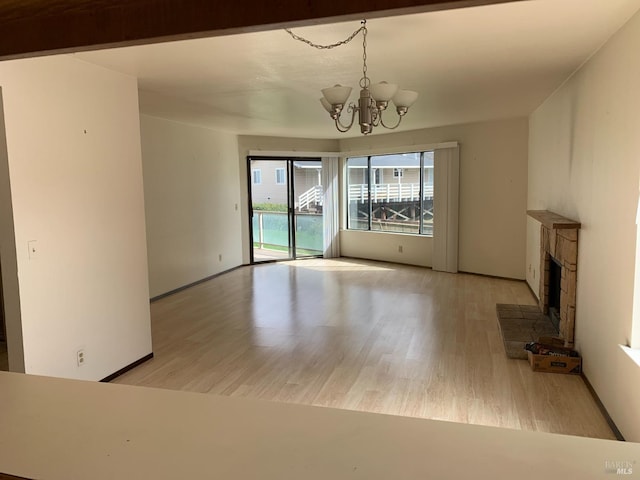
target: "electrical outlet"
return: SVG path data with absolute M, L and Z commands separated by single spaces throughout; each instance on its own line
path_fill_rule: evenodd
M 222 254 L 219 254 L 219 261 L 222 261 Z
M 238 211 L 238 205 L 236 202 L 235 207 L 235 211 Z
M 403 253 L 403 246 L 401 245 L 398 246 L 398 251 L 399 253 Z
M 86 361 L 86 357 L 85 354 L 84 349 L 81 349 L 77 351 L 77 364 L 78 366 L 82 366 L 85 365 Z
M 32 240 L 28 241 L 28 250 L 29 260 L 33 260 L 37 258 L 38 247 L 37 246 L 37 241 L 35 240 Z

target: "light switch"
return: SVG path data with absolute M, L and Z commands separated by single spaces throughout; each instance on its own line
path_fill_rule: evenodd
M 37 258 L 37 253 L 38 249 L 37 242 L 36 240 L 30 240 L 32 241 L 28 241 L 28 245 L 29 259 L 32 260 L 36 258 Z

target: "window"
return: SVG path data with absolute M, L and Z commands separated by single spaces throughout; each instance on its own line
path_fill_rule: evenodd
M 252 171 L 252 180 L 254 185 L 259 185 L 262 183 L 261 180 L 261 170 L 259 169 L 255 169 L 253 170 Z
M 434 190 L 433 186 L 434 170 L 433 151 L 364 157 L 347 158 L 347 178 L 348 200 L 347 229 L 380 231 L 400 233 L 418 234 L 432 236 L 433 232 L 433 206 Z M 384 178 L 388 178 L 387 183 L 380 182 Z
M 286 182 L 286 175 L 285 168 L 276 168 L 275 172 L 276 184 L 279 185 L 284 185 Z

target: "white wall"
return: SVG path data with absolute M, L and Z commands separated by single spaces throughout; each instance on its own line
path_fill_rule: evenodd
M 576 343 L 584 358 L 584 371 L 615 422 L 628 440 L 640 441 L 640 369 L 617 347 L 631 338 L 636 227 L 635 222 L 638 196 L 640 157 L 640 59 L 637 52 L 640 41 L 640 14 L 638 14 L 566 83 L 531 115 L 530 122 L 529 176 L 528 205 L 530 209 L 547 209 L 582 222 L 579 238 L 576 328 Z M 529 231 L 528 245 L 538 241 Z M 536 258 L 528 258 L 527 263 L 536 263 Z M 529 257 L 536 248 L 531 246 Z
M 103 378 L 150 353 L 151 347 L 138 106 L 136 79 L 84 63 L 69 56 L 61 56 L 0 63 L 0 84 L 3 92 L 16 255 L 20 304 L 14 291 L 6 298 L 11 316 L 21 312 L 21 330 L 24 349 L 24 369 L 27 373 L 95 380 Z M 78 349 L 85 349 L 87 363 L 79 368 L 75 357 Z M 30 261 L 27 242 L 37 240 L 37 255 Z M 13 330 L 9 337 L 10 344 L 20 340 Z M 16 326 L 20 320 L 13 317 L 8 323 Z M 14 360 L 10 368 L 21 370 Z M 3 265 L 7 254 L 3 249 Z
M 250 254 L 251 244 L 249 236 L 249 215 L 248 211 L 249 205 L 248 192 L 247 159 L 250 151 L 281 152 L 291 152 L 294 157 L 296 152 L 338 152 L 338 140 L 290 138 L 253 136 L 238 136 L 238 137 L 238 149 L 241 199 L 242 251 L 242 262 L 247 265 L 250 261 Z
M 240 265 L 242 261 L 241 238 L 240 192 L 246 190 L 246 182 L 240 183 L 237 139 L 235 135 L 143 115 L 141 115 L 141 131 L 148 246 L 150 293 L 153 297 Z
M 368 259 L 428 267 L 432 264 L 433 239 L 429 237 L 392 233 L 383 233 L 370 231 L 342 230 L 340 234 L 340 242 L 341 256 Z M 398 250 L 402 245 L 402 253 Z
M 436 144 L 451 141 L 459 141 L 460 147 L 459 271 L 469 272 L 521 279 L 525 279 L 525 261 L 528 122 L 525 117 L 505 120 L 443 127 L 406 132 L 344 139 L 340 140 L 340 150 L 346 157 L 351 152 L 374 152 L 384 150 L 410 151 L 412 145 Z M 397 245 L 379 237 L 371 237 L 365 251 L 377 251 L 375 258 L 398 261 Z M 424 252 L 416 252 L 416 265 L 424 265 L 426 261 L 431 262 L 432 239 L 424 238 Z M 360 236 L 359 232 L 343 231 L 341 237 L 342 244 L 359 248 Z

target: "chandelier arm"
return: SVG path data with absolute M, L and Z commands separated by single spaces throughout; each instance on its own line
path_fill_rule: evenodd
M 347 132 L 350 128 L 340 126 L 343 125 L 340 123 L 338 118 L 335 119 L 335 124 L 336 128 L 339 132 L 343 133 Z
M 380 123 L 384 128 L 389 129 L 395 129 L 399 126 L 401 122 L 403 117 L 402 115 L 398 115 L 398 120 L 395 126 L 387 126 L 384 122 L 382 118 L 382 112 L 380 112 L 379 119 L 380 119 Z
M 357 114 L 358 108 L 354 104 L 350 104 L 347 111 L 351 111 L 352 116 L 351 120 L 348 126 L 344 125 L 340 120 L 340 116 L 336 117 L 335 119 L 336 127 L 339 131 L 343 133 L 348 131 L 353 125 L 355 120 L 356 112 Z
M 376 127 L 380 125 L 382 120 L 382 111 L 374 107 L 371 108 L 372 116 L 372 122 L 371 122 L 374 127 Z

